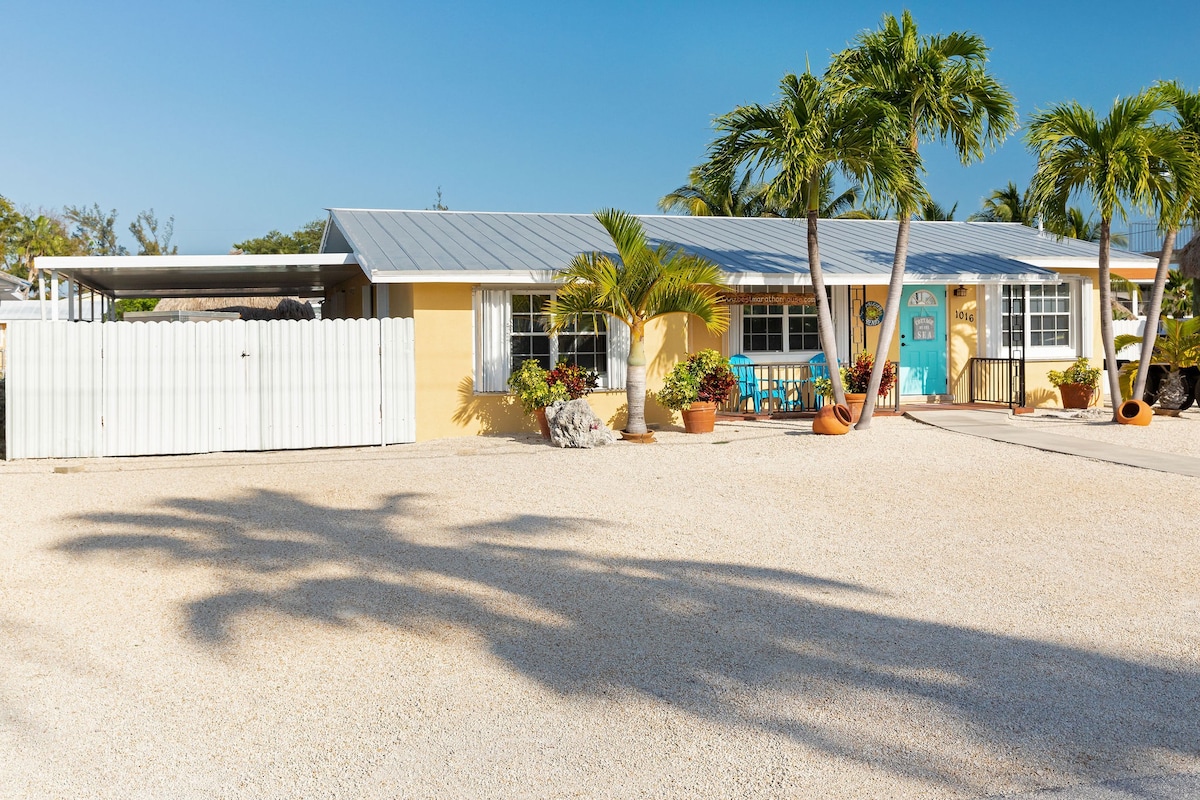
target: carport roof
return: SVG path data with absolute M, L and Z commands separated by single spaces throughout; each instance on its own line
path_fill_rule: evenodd
M 581 251 L 613 251 L 612 241 L 591 214 L 410 211 L 332 208 L 324 249 L 352 250 L 373 282 L 461 281 L 491 282 L 548 280 Z M 911 226 L 906 282 L 1056 281 L 1061 278 L 1048 267 L 1097 267 L 1099 248 L 1093 243 L 1056 237 L 1019 224 L 916 221 Z M 640 215 L 650 243 L 670 242 L 717 262 L 732 283 L 792 283 L 808 279 L 806 227 L 802 219 Z M 851 220 L 821 219 L 819 225 L 822 264 L 829 284 L 886 284 L 891 269 L 898 223 L 891 220 Z M 1113 263 L 1154 264 L 1153 260 L 1134 253 L 1113 252 Z
M 316 254 L 188 256 L 38 257 L 34 263 L 39 269 L 55 271 L 114 297 L 271 296 L 289 296 L 312 297 L 324 295 L 326 289 L 363 274 L 354 255 L 341 253 Z

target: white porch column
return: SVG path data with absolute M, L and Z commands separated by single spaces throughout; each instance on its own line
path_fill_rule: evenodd
M 68 321 L 75 321 L 75 283 L 73 278 L 68 276 L 66 283 L 67 315 Z
M 59 320 L 59 280 L 57 270 L 51 270 L 51 295 L 50 299 L 51 305 L 51 319 L 55 321 Z
M 46 297 L 44 273 L 39 269 L 37 273 L 38 292 L 41 316 L 41 321 L 46 321 L 47 317 Z
M 361 318 L 370 320 L 373 316 L 373 306 L 372 302 L 373 292 L 372 293 L 373 286 L 369 284 L 361 288 L 360 292 L 361 308 Z
M 385 319 L 390 316 L 389 299 L 389 284 L 378 284 L 373 286 L 373 290 L 375 295 L 375 317 L 379 319 Z

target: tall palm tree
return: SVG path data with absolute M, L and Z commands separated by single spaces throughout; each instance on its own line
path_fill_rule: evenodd
M 781 99 L 769 106 L 756 105 L 741 106 L 715 120 L 716 129 L 723 134 L 709 148 L 709 168 L 729 173 L 744 164 L 771 177 L 768 197 L 788 209 L 803 209 L 806 219 L 809 274 L 817 302 L 819 339 L 828 364 L 838 364 L 835 336 L 820 258 L 818 224 L 823 202 L 822 186 L 830 195 L 834 169 L 868 188 L 872 196 L 902 192 L 914 171 L 906 151 L 897 145 L 897 118 L 888 105 L 870 99 L 839 101 L 824 81 L 809 73 L 785 75 L 780 85 Z M 837 370 L 829 370 L 835 402 L 844 403 L 844 393 Z
M 1099 120 L 1094 111 L 1075 102 L 1060 105 L 1034 116 L 1025 137 L 1039 159 L 1031 184 L 1032 203 L 1053 222 L 1066 217 L 1068 199 L 1081 192 L 1090 197 L 1100 217 L 1099 246 L 1099 275 L 1101 331 L 1114 414 L 1121 398 L 1114 343 L 1110 260 L 1112 219 L 1117 212 L 1124 214 L 1124 200 L 1145 210 L 1156 197 L 1169 195 L 1168 170 L 1176 175 L 1190 170 L 1178 138 L 1169 129 L 1153 123 L 1153 116 L 1165 106 L 1161 94 L 1154 91 L 1117 99 L 1106 117 Z
M 920 140 L 951 141 L 964 165 L 983 158 L 985 147 L 998 145 L 1017 125 L 1013 95 L 986 70 L 988 50 L 981 37 L 968 32 L 921 36 L 911 13 L 906 10 L 898 21 L 894 15 L 884 15 L 880 30 L 860 34 L 854 46 L 836 55 L 830 69 L 846 95 L 870 98 L 889 104 L 902 121 L 904 136 L 901 143 L 909 150 L 914 167 L 912 182 L 919 187 L 916 171 L 920 164 L 918 152 Z M 870 427 L 884 365 L 895 333 L 900 304 L 912 215 L 918 210 L 923 190 L 895 197 L 899 220 L 894 260 L 875 360 L 864 406 L 857 429 L 864 430 Z
M 753 175 L 748 171 L 738 180 L 733 172 L 717 172 L 694 167 L 689 174 L 689 182 L 660 199 L 658 206 L 663 211 L 680 211 L 691 216 L 711 216 L 754 217 L 763 216 L 766 211 L 765 186 L 753 180 Z
M 728 289 L 718 265 L 666 242 L 651 248 L 639 218 L 620 210 L 607 209 L 594 214 L 616 246 L 616 261 L 606 253 L 594 252 L 578 254 L 556 278 L 563 284 L 548 309 L 551 332 L 558 332 L 582 318 L 604 315 L 607 322 L 615 321 L 628 326 L 631 334 L 626 387 L 628 411 L 627 433 L 644 435 L 647 431 L 644 417 L 646 389 L 645 327 L 650 320 L 676 313 L 692 314 L 701 319 L 710 331 L 721 332 L 728 328 L 728 307 L 720 302 L 718 293 Z
M 1036 225 L 1036 216 L 1029 204 L 1028 191 L 1021 192 L 1015 183 L 1010 181 L 1005 188 L 995 190 L 984 200 L 982 210 L 971 216 L 970 221 L 1005 222 L 1016 222 L 1029 226 Z
M 63 226 L 56 220 L 40 213 L 37 217 L 25 217 L 18 223 L 15 238 L 19 262 L 24 273 L 31 280 L 37 279 L 39 284 L 39 298 L 44 292 L 44 280 L 39 269 L 35 275 L 35 259 L 42 256 L 67 255 L 71 249 L 70 241 Z
M 1139 399 L 1144 395 L 1167 282 L 1176 239 L 1180 226 L 1189 221 L 1200 221 L 1200 186 L 1194 185 L 1200 174 L 1200 93 L 1191 93 L 1177 83 L 1160 82 L 1151 90 L 1158 93 L 1173 112 L 1175 126 L 1174 130 L 1184 154 L 1191 166 L 1191 174 L 1170 173 L 1167 193 L 1157 195 L 1154 200 L 1161 227 L 1165 232 L 1150 300 L 1146 313 L 1145 332 L 1141 347 L 1140 367 L 1137 371 L 1132 397 Z

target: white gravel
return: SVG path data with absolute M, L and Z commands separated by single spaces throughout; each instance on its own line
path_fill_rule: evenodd
M 1023 427 L 1033 427 L 1061 434 L 1127 446 L 1200 458 L 1200 410 L 1194 406 L 1175 417 L 1156 415 L 1149 426 L 1142 427 L 1116 424 L 1112 420 L 1111 408 L 1090 410 L 1081 416 L 1067 412 L 1043 411 L 1030 415 L 1015 415 L 1009 421 Z
M 1003 445 L 893 418 L 846 437 L 815 437 L 805 422 L 721 424 L 714 435 L 660 434 L 660 444 L 564 452 L 524 438 L 457 439 L 381 449 L 92 461 L 78 474 L 52 474 L 49 461 L 0 465 L 7 503 L 0 525 L 0 797 L 719 797 L 948 798 L 984 796 L 1133 776 L 1200 770 L 1200 544 L 1195 522 L 1196 480 Z

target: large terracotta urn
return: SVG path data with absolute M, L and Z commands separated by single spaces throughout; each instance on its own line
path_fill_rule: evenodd
M 1154 415 L 1150 406 L 1142 400 L 1127 400 L 1117 408 L 1116 416 L 1118 423 L 1122 424 L 1140 426 L 1148 426 Z
M 696 401 L 681 412 L 686 433 L 710 433 L 714 431 L 715 422 L 716 404 L 712 402 Z
M 831 435 L 845 435 L 849 430 L 852 422 L 851 413 L 848 407 L 842 404 L 826 405 L 821 408 L 814 419 L 812 429 L 814 434 Z

